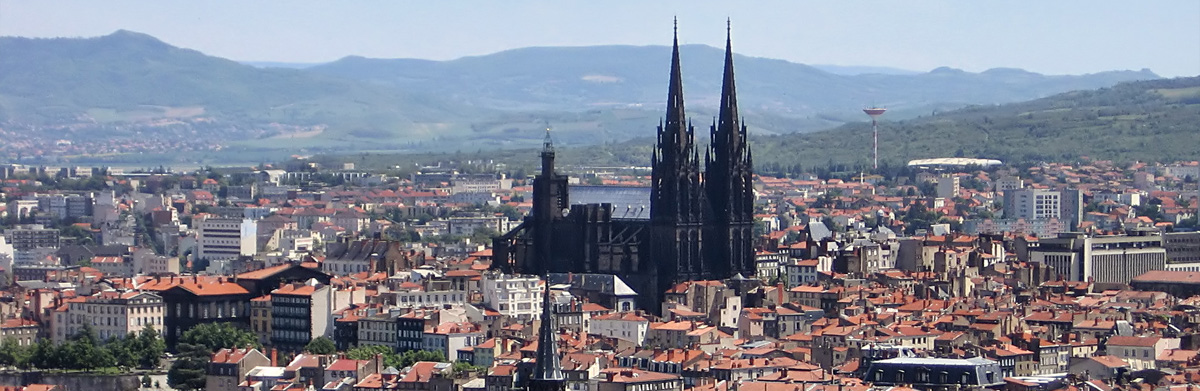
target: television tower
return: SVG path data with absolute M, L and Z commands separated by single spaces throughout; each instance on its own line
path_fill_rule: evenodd
M 875 108 L 867 108 L 863 110 L 866 114 L 870 116 L 872 120 L 873 136 L 873 169 L 878 169 L 878 135 L 877 118 L 883 114 L 887 110 L 884 108 L 873 107 Z

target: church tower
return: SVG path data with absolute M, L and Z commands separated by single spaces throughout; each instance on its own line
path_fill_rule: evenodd
M 727 276 L 737 273 L 753 277 L 756 271 L 753 247 L 754 206 L 753 201 L 752 155 L 748 144 L 746 127 L 740 124 L 734 78 L 733 57 L 729 27 L 727 25 L 727 37 L 723 81 L 718 119 L 710 129 L 710 149 L 706 154 L 705 188 L 712 213 L 710 226 L 707 231 L 710 267 L 716 275 Z
M 547 272 L 567 272 L 568 262 L 555 262 L 554 258 L 566 254 L 555 254 L 552 247 L 554 235 L 554 223 L 564 218 L 569 207 L 568 177 L 555 173 L 555 149 L 552 143 L 549 127 L 547 128 L 543 148 L 540 154 L 541 162 L 541 173 L 533 180 L 533 202 L 531 216 L 532 232 L 535 237 L 533 244 L 533 256 L 517 257 L 522 261 L 530 264 L 520 265 L 519 270 L 541 274 Z
M 528 391 L 566 391 L 566 379 L 561 370 L 560 359 L 558 355 L 557 346 L 558 339 L 550 293 L 549 280 L 547 276 L 542 305 L 541 324 L 539 328 L 535 367 L 528 385 Z
M 694 128 L 688 124 L 684 109 L 684 103 L 680 59 L 676 27 L 672 55 L 666 117 L 657 129 L 657 143 L 652 156 L 651 208 L 650 213 L 653 257 L 659 264 L 659 279 L 668 284 L 682 280 L 702 278 L 707 275 L 702 244 L 704 219 L 704 191 L 701 185 L 698 153 L 695 144 Z

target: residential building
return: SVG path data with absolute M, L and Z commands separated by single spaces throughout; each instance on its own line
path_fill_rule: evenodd
M 169 349 L 174 349 L 182 334 L 196 325 L 207 323 L 230 323 L 237 327 L 249 329 L 250 312 L 249 307 L 250 300 L 254 295 L 238 283 L 245 283 L 244 279 L 236 283 L 225 277 L 194 276 L 170 277 L 160 277 L 143 285 L 140 289 L 156 292 L 162 297 L 165 304 L 163 335 Z
M 196 259 L 219 260 L 235 259 L 241 256 L 253 256 L 257 251 L 257 225 L 251 219 L 211 217 L 194 222 L 196 231 L 196 250 L 195 255 Z
M 246 376 L 253 368 L 270 365 L 271 361 L 262 353 L 255 348 L 232 349 L 225 348 L 218 351 L 212 355 L 208 366 L 205 387 L 206 391 L 239 391 L 238 385 L 246 380 Z
M 1180 348 L 1180 338 L 1165 338 L 1154 336 L 1112 336 L 1105 342 L 1105 349 L 1108 354 L 1116 357 L 1128 364 L 1133 371 L 1137 371 L 1145 369 L 1157 369 L 1157 359 L 1164 351 Z
M 250 330 L 257 335 L 259 343 L 266 345 L 270 343 L 272 335 L 272 299 L 270 295 L 265 295 L 250 300 Z
M 1082 216 L 1082 193 L 1077 190 L 1052 190 L 1027 188 L 1005 191 L 1003 205 L 1005 219 L 1041 220 L 1054 218 L 1064 221 L 1071 230 L 1079 226 Z
M 111 337 L 124 337 L 132 332 L 139 332 L 148 325 L 161 334 L 164 329 L 164 310 L 165 306 L 163 298 L 154 293 L 133 291 L 103 291 L 77 301 L 67 302 L 67 309 L 63 323 L 51 338 L 56 342 L 61 342 L 81 331 L 84 324 L 91 325 L 100 340 L 105 340 Z
M 1163 246 L 1166 250 L 1167 263 L 1172 264 L 1189 264 L 1200 263 L 1200 231 L 1193 231 L 1191 232 L 1170 232 L 1162 234 L 1163 240 Z
M 960 188 L 960 179 L 957 175 L 945 174 L 938 178 L 937 179 L 936 188 L 937 198 L 944 198 L 948 199 L 958 197 Z
M 591 319 L 590 330 L 591 334 L 598 335 L 609 338 L 613 338 L 630 342 L 636 346 L 642 346 L 646 338 L 650 323 L 648 319 L 634 312 L 617 312 L 614 313 L 596 316 Z
M 863 376 L 863 380 L 869 381 L 876 385 L 885 386 L 908 385 L 916 389 L 933 389 L 939 387 L 952 388 L 962 386 L 981 388 L 993 388 L 1004 384 L 999 363 L 988 359 L 979 357 L 960 359 L 911 357 L 900 357 L 889 359 L 873 361 Z
M 648 371 L 631 368 L 609 368 L 600 371 L 600 373 L 596 378 L 596 391 L 682 391 L 684 383 L 680 375 Z
M 312 279 L 304 283 L 287 284 L 271 292 L 271 344 L 282 351 L 299 352 L 315 337 L 332 337 L 332 318 L 333 292 L 330 287 Z
M 39 338 L 42 329 L 38 323 L 27 319 L 15 318 L 9 318 L 0 322 L 0 341 L 14 341 L 17 346 L 23 346 L 30 347 L 34 345 Z
M 397 346 L 397 317 L 401 314 L 394 312 L 392 313 L 378 313 L 362 317 L 357 320 L 357 346 L 387 346 L 395 349 Z M 420 334 L 424 329 L 424 323 L 421 319 L 416 340 L 416 345 L 415 349 L 419 349 L 420 343 Z
M 467 322 L 446 322 L 427 330 L 423 333 L 422 350 L 442 352 L 444 357 L 451 362 L 456 362 L 460 359 L 458 355 L 459 349 L 474 346 L 482 342 L 485 338 L 485 334 L 478 325 Z
M 60 231 L 56 229 L 46 228 L 40 224 L 31 224 L 27 225 L 19 225 L 5 231 L 5 235 L 8 243 L 11 244 L 14 251 L 14 264 L 27 264 L 35 262 L 34 250 L 39 249 L 55 249 L 59 248 Z
M 521 276 L 505 274 L 497 272 L 489 272 L 483 274 L 482 285 L 483 301 L 485 305 L 499 312 L 503 315 L 514 319 L 527 320 L 535 318 L 541 311 L 541 302 L 539 298 L 545 286 L 539 278 L 534 276 Z

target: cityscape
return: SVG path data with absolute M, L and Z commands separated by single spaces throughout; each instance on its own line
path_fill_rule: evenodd
M 337 72 L 369 73 L 366 57 L 307 67 L 238 64 L 125 30 L 98 38 L 0 37 L 0 53 L 18 53 L 29 62 L 0 59 L 0 294 L 0 390 L 417 391 L 1116 391 L 1184 391 L 1200 385 L 1200 73 L 1163 76 L 1145 70 L 1051 77 L 1019 70 L 971 72 L 938 68 L 924 74 L 877 67 L 849 76 L 821 70 L 826 88 L 915 89 L 874 103 L 856 92 L 832 92 L 824 107 L 800 97 L 763 99 L 775 91 L 762 75 L 773 71 L 801 90 L 797 68 L 764 70 L 771 60 L 740 55 L 739 22 L 730 16 L 703 29 L 721 30 L 722 48 L 689 44 L 696 22 L 677 17 L 654 46 L 636 47 L 656 89 L 643 105 L 636 73 L 584 74 L 587 88 L 521 74 L 496 85 L 483 70 L 449 77 L 446 63 L 395 60 L 399 82 Z M 219 71 L 182 86 L 163 74 L 93 73 L 95 53 L 130 63 L 198 62 Z M 629 65 L 545 47 L 539 56 L 601 63 L 596 69 Z M 172 89 L 197 89 L 226 103 L 189 103 Z M 68 88 L 40 84 L 65 69 L 78 74 Z M 537 85 L 517 99 L 498 92 L 505 83 Z M 1003 83 L 985 78 L 1016 71 L 1024 73 Z M 396 129 L 421 129 L 409 138 L 391 137 Z M 977 92 L 1008 83 L 1008 95 Z M 124 83 L 130 91 L 99 92 Z M 404 96 L 418 85 L 430 92 Z

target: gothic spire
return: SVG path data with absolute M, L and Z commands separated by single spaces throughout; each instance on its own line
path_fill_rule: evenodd
M 666 129 L 670 131 L 677 131 L 681 134 L 687 124 L 684 109 L 684 103 L 680 60 L 677 29 L 677 20 L 676 18 L 674 32 L 671 71 L 669 82 L 669 92 L 667 106 L 667 120 Z
M 557 335 L 550 292 L 549 275 L 547 275 L 542 304 L 541 324 L 539 330 L 535 368 L 532 378 L 531 391 L 540 391 L 565 390 L 565 377 L 561 370 L 560 361 L 557 349 Z
M 718 128 L 727 132 L 726 136 L 731 141 L 735 142 L 740 141 L 737 136 L 741 129 L 739 125 L 734 78 L 733 55 L 731 47 L 731 24 L 727 18 L 727 37 L 724 70 L 721 97 Z M 736 147 L 732 145 L 728 147 Z

